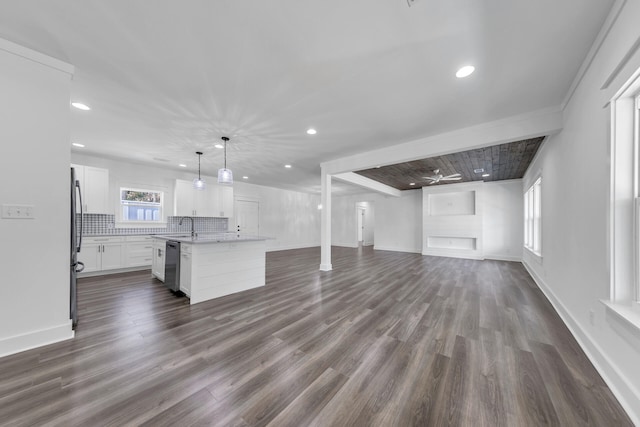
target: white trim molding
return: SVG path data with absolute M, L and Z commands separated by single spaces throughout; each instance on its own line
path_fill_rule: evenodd
M 640 391 L 635 388 L 633 384 L 627 381 L 627 377 L 622 371 L 606 354 L 600 346 L 587 331 L 580 327 L 579 323 L 572 316 L 569 311 L 540 276 L 536 274 L 535 269 L 528 265 L 524 260 L 523 265 L 552 306 L 595 368 L 634 423 L 640 427 Z
M 68 320 L 67 322 L 50 328 L 38 330 L 10 337 L 0 340 L 0 357 L 2 357 L 50 344 L 71 339 L 74 337 L 71 320 Z

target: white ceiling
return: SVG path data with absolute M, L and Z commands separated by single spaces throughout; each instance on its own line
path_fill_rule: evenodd
M 222 152 L 212 147 L 223 136 L 229 136 L 228 165 L 237 180 L 247 174 L 251 183 L 315 192 L 320 190 L 320 162 L 560 104 L 615 0 L 420 0 L 409 8 L 406 0 L 53 0 L 9 0 L 0 2 L 0 37 L 73 64 L 76 68 L 71 97 L 92 106 L 90 113 L 72 109 L 71 140 L 87 145 L 83 152 L 178 169 L 179 162 L 188 164 L 189 170 L 197 171 L 197 150 L 203 151 L 203 173 L 213 176 L 222 165 Z M 466 79 L 456 79 L 455 70 L 468 63 L 476 65 L 476 73 Z M 304 133 L 309 126 L 319 130 L 314 137 Z

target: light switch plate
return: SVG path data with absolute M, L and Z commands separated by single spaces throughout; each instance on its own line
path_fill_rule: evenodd
M 33 205 L 2 204 L 2 219 L 35 219 L 35 206 Z

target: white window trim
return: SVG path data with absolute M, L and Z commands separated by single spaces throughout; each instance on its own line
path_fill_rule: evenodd
M 523 194 L 524 212 L 524 247 L 537 263 L 542 263 L 542 231 L 543 227 L 542 212 L 542 171 L 539 171 L 532 180 L 532 183 Z M 536 193 L 536 188 L 538 188 L 537 192 L 539 199 L 537 204 L 535 203 Z M 536 238 L 538 242 L 538 246 L 536 251 L 535 242 Z M 537 209 L 537 218 L 536 217 L 536 212 L 527 212 L 533 210 Z M 536 237 L 536 219 L 538 232 Z M 531 225 L 528 224 L 531 220 Z
M 640 331 L 640 184 L 639 180 L 640 162 L 640 114 L 637 110 L 640 106 L 640 70 L 639 68 L 611 99 L 610 174 L 608 225 L 608 261 L 610 285 L 609 300 L 602 300 L 603 304 Z
M 165 191 L 159 189 L 143 188 L 132 186 L 121 185 L 119 188 L 117 202 L 117 216 L 115 226 L 115 228 L 166 228 L 167 224 L 166 217 L 164 213 L 166 208 L 165 197 Z M 122 190 L 127 190 L 143 192 L 155 192 L 161 194 L 160 217 L 161 219 L 157 221 L 133 221 L 123 220 L 121 197 Z

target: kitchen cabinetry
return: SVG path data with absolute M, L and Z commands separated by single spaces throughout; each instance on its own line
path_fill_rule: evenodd
M 192 295 L 191 294 L 191 281 L 192 259 L 192 245 L 183 243 L 182 242 L 180 250 L 180 290 L 188 296 Z
M 76 178 L 80 183 L 82 192 L 84 213 L 98 213 L 103 214 L 108 213 L 112 213 L 109 207 L 109 200 L 108 196 L 109 190 L 109 173 L 108 169 L 72 164 L 76 171 Z M 80 206 L 76 212 L 80 212 Z
M 122 268 L 124 265 L 124 246 L 123 237 L 85 237 L 83 241 L 81 250 L 78 254 L 79 261 L 83 262 L 85 267 L 83 272 L 87 273 L 97 271 Z
M 152 275 L 159 279 L 160 281 L 164 282 L 165 258 L 166 240 L 154 239 L 153 243 L 152 270 Z
M 153 240 L 151 236 L 125 236 L 126 248 L 125 267 L 140 267 L 152 265 L 153 251 Z
M 233 217 L 233 187 L 210 184 L 203 190 L 197 190 L 193 188 L 192 182 L 183 180 L 176 180 L 175 191 L 175 201 L 174 216 L 181 216 L 227 217 Z
M 234 196 L 233 187 L 227 186 L 217 186 L 218 194 L 218 205 L 217 209 L 218 215 L 215 216 L 226 217 L 234 217 Z

